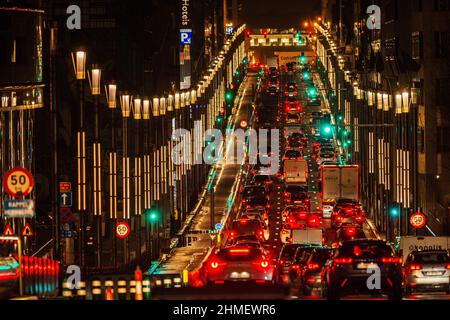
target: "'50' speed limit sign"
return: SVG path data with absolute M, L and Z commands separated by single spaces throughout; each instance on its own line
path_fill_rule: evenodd
M 123 239 L 129 236 L 130 232 L 130 226 L 125 222 L 118 222 L 116 225 L 116 234 L 118 238 Z
M 6 192 L 11 196 L 15 198 L 20 198 L 29 195 L 33 189 L 34 185 L 34 180 L 32 174 L 27 170 L 23 168 L 19 167 L 15 167 L 5 173 L 3 180 L 3 186 Z

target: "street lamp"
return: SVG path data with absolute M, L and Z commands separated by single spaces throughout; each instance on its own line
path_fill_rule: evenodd
M 140 121 L 138 121 L 142 119 L 142 99 L 137 95 L 134 99 L 133 109 L 134 127 L 135 139 L 134 176 L 133 178 L 134 182 L 134 207 L 135 211 L 133 217 L 135 221 L 135 231 L 138 238 L 137 239 L 138 248 L 137 253 L 139 259 L 141 252 L 140 221 L 142 206 L 142 160 L 140 154 Z
M 112 238 L 113 246 L 113 266 L 116 267 L 117 265 L 117 239 L 115 235 L 115 228 L 117 220 L 117 153 L 115 135 L 115 110 L 117 106 L 117 85 L 113 82 L 105 86 L 105 90 L 108 107 L 111 111 L 111 149 L 109 153 L 109 209 L 110 229 Z
M 80 265 L 85 266 L 85 259 L 84 255 L 85 251 L 85 243 L 84 239 L 85 225 L 84 225 L 86 209 L 87 209 L 86 202 L 86 133 L 84 130 L 84 92 L 83 81 L 86 77 L 86 51 L 80 49 L 71 53 L 72 60 L 75 76 L 77 80 L 79 89 L 79 129 L 77 133 L 77 206 L 80 216 L 80 233 L 78 237 L 78 247 L 79 261 Z
M 144 210 L 145 210 L 151 207 L 151 202 L 152 198 L 151 193 L 151 172 L 152 164 L 149 145 L 149 132 L 151 112 L 151 101 L 147 98 L 142 99 L 142 119 L 145 120 L 144 127 L 144 139 L 143 144 L 144 152 L 144 161 L 143 165 L 144 169 Z M 148 224 L 145 224 L 146 231 L 145 236 L 146 250 L 147 252 L 150 246 L 149 243 L 149 228 Z
M 130 117 L 132 104 L 131 100 L 132 98 L 128 92 L 125 92 L 120 95 L 120 102 L 122 114 L 123 146 L 122 164 L 123 172 L 122 178 L 123 192 L 123 219 L 129 221 L 130 217 L 130 160 L 128 156 L 128 118 Z M 129 245 L 128 238 L 124 242 L 124 264 L 128 264 L 128 243 Z
M 93 155 L 93 198 L 94 202 L 93 211 L 96 224 L 96 233 L 97 237 L 96 241 L 97 255 L 97 267 L 101 269 L 101 225 L 102 203 L 102 174 L 101 170 L 102 166 L 101 155 L 101 145 L 99 137 L 99 97 L 101 90 L 101 70 L 98 65 L 93 65 L 90 74 L 89 80 L 91 88 L 91 93 L 94 98 L 94 132 Z

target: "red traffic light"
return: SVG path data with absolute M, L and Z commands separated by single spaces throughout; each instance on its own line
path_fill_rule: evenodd
M 246 129 L 248 125 L 248 122 L 246 120 L 242 120 L 240 123 L 240 127 L 243 129 Z

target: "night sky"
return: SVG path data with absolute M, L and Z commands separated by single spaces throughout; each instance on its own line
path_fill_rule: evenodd
M 318 16 L 320 14 L 321 6 L 321 0 L 243 0 L 243 21 L 253 28 L 271 27 L 274 28 L 290 28 L 296 25 L 305 18 Z

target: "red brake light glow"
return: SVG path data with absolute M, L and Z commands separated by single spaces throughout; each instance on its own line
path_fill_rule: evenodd
M 249 253 L 249 249 L 231 249 L 229 250 L 230 254 L 247 254 Z
M 411 271 L 420 270 L 422 269 L 422 265 L 420 264 L 411 264 L 409 268 Z
M 353 263 L 353 259 L 351 258 L 336 258 L 338 259 L 334 259 L 334 262 L 338 264 L 349 264 Z
M 382 260 L 383 263 L 400 263 L 402 262 L 402 258 L 394 257 L 383 257 Z
M 308 269 L 310 270 L 314 270 L 319 269 L 319 265 L 316 263 L 312 263 L 308 264 Z
M 269 264 L 268 261 L 264 260 L 261 262 L 261 267 L 265 268 L 268 267 Z
M 219 264 L 217 261 L 213 261 L 212 263 L 211 261 L 211 268 L 216 269 L 218 268 Z

